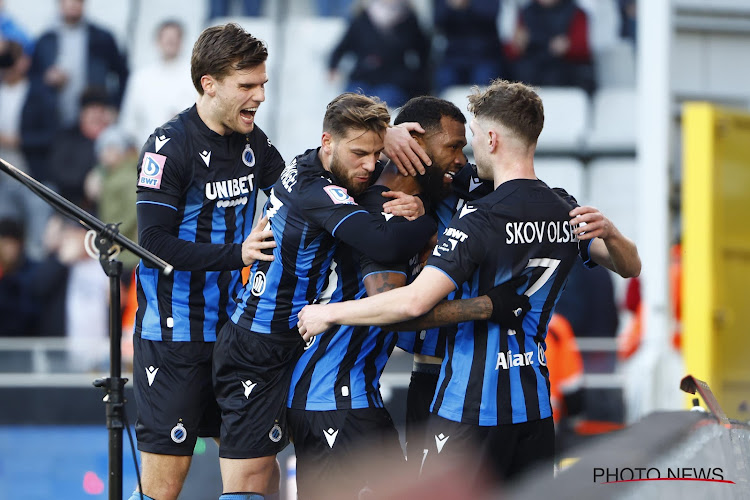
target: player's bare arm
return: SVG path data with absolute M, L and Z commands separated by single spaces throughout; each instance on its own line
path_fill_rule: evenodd
M 590 251 L 592 259 L 598 264 L 626 278 L 639 276 L 641 268 L 641 263 L 637 248 L 633 241 L 623 235 L 615 225 L 596 208 L 588 206 L 574 208 L 569 214 L 572 218 L 570 222 L 576 228 L 572 231 L 577 235 L 579 240 L 592 240 Z

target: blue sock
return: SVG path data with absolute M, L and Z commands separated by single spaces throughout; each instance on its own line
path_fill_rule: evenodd
M 130 498 L 127 500 L 154 500 L 153 498 L 144 494 L 136 490 L 137 491 L 134 491 Z
M 220 496 L 218 500 L 265 500 L 265 496 L 257 493 L 247 492 L 235 492 L 233 493 L 225 493 Z

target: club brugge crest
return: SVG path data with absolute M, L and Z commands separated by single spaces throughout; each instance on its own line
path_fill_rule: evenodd
M 181 443 L 185 441 L 187 437 L 187 432 L 182 423 L 181 422 L 174 426 L 171 430 L 171 439 L 176 443 Z
M 245 165 L 252 168 L 255 164 L 255 155 L 253 150 L 250 145 L 251 144 L 246 144 L 246 145 L 242 154 L 242 160 Z
M 269 433 L 269 439 L 275 443 L 278 443 L 281 439 L 283 434 L 282 431 L 281 427 L 276 423 L 272 428 Z

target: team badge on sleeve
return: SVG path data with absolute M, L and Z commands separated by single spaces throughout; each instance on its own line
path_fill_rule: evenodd
M 166 157 L 166 156 L 155 153 L 147 152 L 144 155 L 138 182 L 138 186 L 148 187 L 156 189 L 160 188 Z
M 346 204 L 355 205 L 356 203 L 352 197 L 348 193 L 346 189 L 342 187 L 334 185 L 330 185 L 323 188 L 335 204 Z

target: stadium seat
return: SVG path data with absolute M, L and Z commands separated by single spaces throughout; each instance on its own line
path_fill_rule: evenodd
M 585 168 L 582 162 L 576 158 L 568 157 L 551 158 L 541 157 L 534 160 L 537 177 L 543 181 L 550 187 L 559 187 L 563 188 L 570 194 L 575 197 L 579 203 L 586 203 L 587 198 L 585 172 Z
M 537 148 L 537 153 L 553 155 L 577 155 L 582 153 L 584 135 L 589 127 L 590 103 L 587 95 L 581 88 L 565 87 L 541 87 L 537 90 L 543 102 L 545 117 L 544 127 L 540 136 Z
M 587 166 L 588 182 L 588 204 L 598 208 L 606 216 L 613 221 L 623 234 L 632 239 L 637 240 L 638 236 L 638 195 L 639 191 L 638 180 L 639 175 L 636 160 L 629 158 L 602 158 L 593 159 Z
M 632 42 L 622 39 L 618 39 L 615 43 L 595 52 L 594 59 L 597 88 L 601 89 L 610 88 L 635 88 L 635 82 L 636 72 L 635 51 Z
M 637 122 L 637 96 L 634 88 L 605 88 L 600 90 L 593 96 L 592 109 L 592 126 L 591 131 L 586 140 L 587 151 L 593 154 L 635 154 Z
M 286 26 L 283 53 L 276 56 L 281 59 L 281 72 L 273 77 L 280 80 L 276 87 L 280 95 L 267 94 L 268 104 L 279 109 L 279 113 L 274 115 L 278 120 L 272 137 L 277 147 L 287 161 L 309 148 L 319 145 L 323 118 L 327 103 L 343 91 L 344 80 L 333 83 L 328 81 L 327 62 L 330 54 L 346 28 L 346 20 L 341 18 L 290 18 Z

